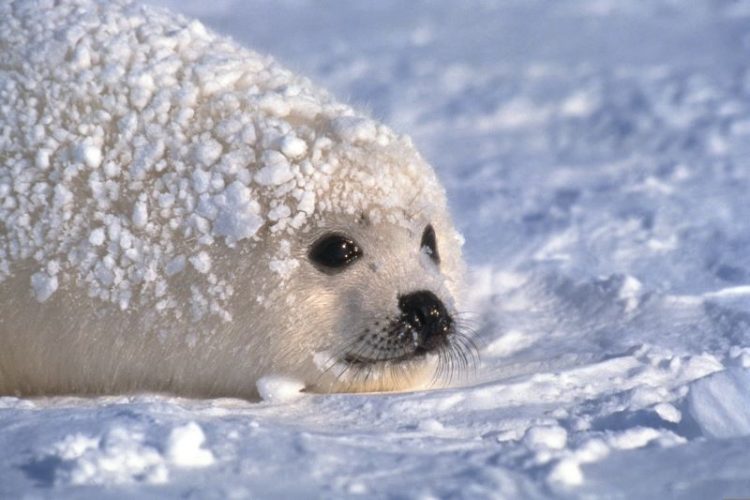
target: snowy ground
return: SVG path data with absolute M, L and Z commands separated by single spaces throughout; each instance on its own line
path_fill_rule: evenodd
M 480 365 L 452 388 L 411 394 L 310 396 L 255 404 L 235 400 L 193 401 L 159 397 L 35 400 L 0 398 L 0 498 L 39 497 L 141 498 L 170 496 L 192 498 L 297 497 L 522 497 L 709 498 L 750 497 L 750 199 L 750 3 L 725 0 L 609 0 L 436 2 L 184 1 L 167 2 L 251 47 L 267 52 L 398 129 L 410 133 L 447 185 L 471 270 L 469 306 L 482 348 Z

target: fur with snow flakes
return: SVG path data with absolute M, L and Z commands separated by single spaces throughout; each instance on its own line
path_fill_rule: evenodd
M 313 236 L 326 229 L 348 228 L 363 218 L 390 231 L 416 236 L 425 223 L 433 223 L 442 243 L 443 274 L 408 277 L 438 290 L 448 302 L 456 292 L 461 272 L 459 242 L 445 208 L 445 195 L 433 172 L 404 137 L 358 113 L 271 60 L 206 30 L 201 24 L 159 9 L 123 2 L 73 1 L 7 2 L 0 5 L 0 281 L 0 339 L 12 347 L 0 353 L 0 392 L 28 393 L 169 390 L 189 394 L 251 395 L 255 378 L 269 370 L 292 370 L 323 347 L 301 336 L 323 337 L 338 302 L 299 296 L 300 281 L 313 279 L 304 253 Z M 396 265 L 384 281 L 396 289 L 408 273 Z M 312 368 L 298 369 L 303 378 Z

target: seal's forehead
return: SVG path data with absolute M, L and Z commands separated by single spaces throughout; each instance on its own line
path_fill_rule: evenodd
M 310 234 L 305 239 L 315 238 L 316 236 L 330 232 L 341 232 L 353 235 L 360 234 L 368 234 L 372 232 L 383 232 L 383 228 L 387 227 L 409 237 L 419 237 L 431 222 L 423 213 L 413 214 L 403 209 L 394 209 L 389 211 L 393 216 L 393 220 L 380 216 L 372 216 L 380 212 L 374 209 L 353 214 L 347 213 L 335 213 L 323 214 L 320 219 L 310 222 L 309 229 L 305 234 Z
M 309 168 L 297 181 L 298 188 L 313 201 L 299 221 L 303 223 L 319 223 L 336 214 L 355 216 L 361 215 L 371 222 L 390 222 L 408 228 L 445 210 L 445 195 L 433 171 L 414 149 L 409 140 L 392 136 L 388 141 L 355 139 L 352 143 L 340 136 L 317 160 L 310 158 Z M 275 200 L 270 202 L 289 206 L 295 203 L 297 192 L 279 193 L 286 200 Z

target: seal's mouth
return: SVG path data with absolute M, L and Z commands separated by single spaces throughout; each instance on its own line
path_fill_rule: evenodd
M 428 387 L 432 384 L 450 382 L 456 373 L 465 373 L 467 368 L 475 367 L 478 359 L 478 352 L 465 326 L 452 320 L 430 329 L 418 328 L 413 323 L 398 317 L 390 321 L 378 321 L 379 326 L 374 322 L 353 339 L 348 345 L 339 347 L 338 352 L 324 351 L 316 353 L 313 360 L 321 372 L 319 380 L 311 385 L 327 392 L 363 392 L 391 390 L 417 386 Z
M 453 321 L 448 317 L 439 322 L 429 325 L 415 323 L 414 319 L 407 318 L 403 315 L 398 319 L 389 323 L 378 332 L 372 333 L 366 330 L 364 334 L 360 335 L 352 347 L 341 359 L 346 364 L 359 367 L 368 367 L 373 365 L 406 363 L 422 359 L 431 354 L 437 354 L 448 349 L 455 332 Z
M 392 364 L 416 360 L 424 357 L 432 351 L 418 346 L 414 351 L 399 356 L 371 358 L 360 355 L 361 354 L 351 353 L 344 356 L 343 361 L 347 364 L 357 366 L 367 366 L 376 365 L 382 363 L 392 363 Z

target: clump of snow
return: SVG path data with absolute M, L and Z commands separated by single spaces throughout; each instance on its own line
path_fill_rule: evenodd
M 674 405 L 667 403 L 660 403 L 654 406 L 654 410 L 659 417 L 668 422 L 675 423 L 679 423 L 682 418 L 682 413 Z
M 83 163 L 88 167 L 93 169 L 100 166 L 102 159 L 102 153 L 100 148 L 88 142 L 84 142 L 77 147 L 75 159 Z
M 530 427 L 524 436 L 525 443 L 532 449 L 561 449 L 565 447 L 567 439 L 567 431 L 561 427 L 556 425 L 554 426 L 540 426 Z
M 58 484 L 83 485 L 112 485 L 137 482 L 156 484 L 165 483 L 169 478 L 168 470 L 162 455 L 156 448 L 146 443 L 142 433 L 121 427 L 115 427 L 99 438 L 79 434 L 69 435 L 52 447 L 50 455 L 60 460 L 65 467 L 58 467 L 55 479 Z
M 283 277 L 285 277 L 292 273 L 300 264 L 298 259 L 292 257 L 291 253 L 292 249 L 291 244 L 288 240 L 281 240 L 279 246 L 279 255 L 269 262 L 269 269 Z
M 307 145 L 305 141 L 295 136 L 288 135 L 283 138 L 281 145 L 281 152 L 290 159 L 297 159 L 303 157 L 307 152 Z
M 45 272 L 37 272 L 31 276 L 31 283 L 36 299 L 40 302 L 46 302 L 58 288 L 58 278 L 55 276 L 51 276 Z
M 148 208 L 147 204 L 144 200 L 140 200 L 135 203 L 132 213 L 132 222 L 133 226 L 137 228 L 141 228 L 145 226 L 148 221 Z
M 294 178 L 294 173 L 291 165 L 286 158 L 282 154 L 275 151 L 267 151 L 263 157 L 263 166 L 256 174 L 254 178 L 256 182 L 264 186 L 275 186 L 283 184 Z
M 103 228 L 96 228 L 90 233 L 88 241 L 94 246 L 99 246 L 103 244 L 105 240 L 105 232 Z
M 205 441 L 205 436 L 201 427 L 196 422 L 190 422 L 186 424 L 172 429 L 167 440 L 166 449 L 166 456 L 172 464 L 181 467 L 204 467 L 214 463 L 214 457 L 211 451 L 203 448 Z
M 202 196 L 198 208 L 198 213 L 210 220 L 214 220 L 214 230 L 216 235 L 225 237 L 227 242 L 231 244 L 252 237 L 262 227 L 264 220 L 260 214 L 261 208 L 259 204 L 252 196 L 252 191 L 237 180 L 222 192 L 209 198 L 206 195 Z
M 199 273 L 204 274 L 208 273 L 211 268 L 211 259 L 207 252 L 202 251 L 189 258 L 189 260 L 192 265 Z
M 548 480 L 552 485 L 560 485 L 564 487 L 573 487 L 582 484 L 584 476 L 580 465 L 596 462 L 606 457 L 610 452 L 610 447 L 600 439 L 593 438 L 589 440 L 555 464 L 549 473 Z
M 662 433 L 656 429 L 645 427 L 636 427 L 615 435 L 609 439 L 609 443 L 613 448 L 622 449 L 633 449 L 640 448 L 661 437 Z
M 55 482 L 59 485 L 113 485 L 133 483 L 164 484 L 170 479 L 170 468 L 194 468 L 210 466 L 214 463 L 213 452 L 204 448 L 205 436 L 200 426 L 193 421 L 173 428 L 167 436 L 163 447 L 147 437 L 143 431 L 124 426 L 115 426 L 97 437 L 81 433 L 69 434 L 52 446 L 41 460 L 49 460 L 53 458 L 60 463 L 55 470 Z
M 264 401 L 275 403 L 283 403 L 295 400 L 302 396 L 302 391 L 306 385 L 301 381 L 290 377 L 279 375 L 269 375 L 259 378 L 256 384 L 257 389 L 260 396 Z
M 445 429 L 444 425 L 436 419 L 432 418 L 430 419 L 421 420 L 417 425 L 417 428 L 419 431 L 431 433 L 439 433 Z
M 208 138 L 195 146 L 194 149 L 194 157 L 197 162 L 205 167 L 209 167 L 218 160 L 222 152 L 222 147 L 220 143 L 213 139 Z
M 584 479 L 584 476 L 580 466 L 580 462 L 572 458 L 567 458 L 558 462 L 551 471 L 548 476 L 548 481 L 553 484 L 558 484 L 566 486 L 576 486 L 582 484 Z

